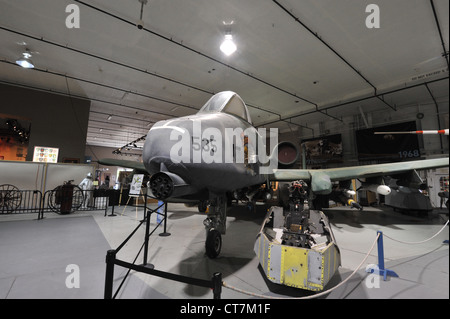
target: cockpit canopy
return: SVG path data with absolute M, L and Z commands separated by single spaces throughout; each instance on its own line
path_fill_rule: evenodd
M 197 114 L 218 113 L 222 112 L 234 115 L 239 117 L 251 124 L 251 120 L 250 115 L 246 106 L 244 102 L 239 95 L 234 92 L 230 91 L 225 91 L 216 94 L 201 108 Z

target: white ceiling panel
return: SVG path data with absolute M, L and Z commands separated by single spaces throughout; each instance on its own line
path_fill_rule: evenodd
M 254 123 L 286 130 L 342 117 L 360 114 L 360 107 L 366 112 L 394 112 L 396 105 L 414 105 L 438 102 L 448 103 L 448 63 L 445 58 L 449 39 L 449 2 L 445 0 L 380 0 L 376 2 L 380 10 L 380 29 L 366 28 L 367 6 L 374 1 L 348 0 L 227 0 L 149 0 L 143 11 L 144 30 L 139 30 L 135 25 L 139 19 L 141 4 L 138 0 L 86 0 L 82 1 L 56 0 L 0 0 L 0 82 L 18 85 L 86 98 L 92 100 L 87 144 L 120 147 L 145 134 L 151 123 L 168 118 L 193 114 L 215 93 L 226 90 L 236 91 L 247 102 Z M 229 24 L 238 49 L 231 57 L 224 56 L 219 48 L 227 28 L 224 23 Z M 80 29 L 68 29 L 65 24 L 68 14 L 65 7 L 75 3 L 80 9 Z M 36 68 L 32 70 L 21 69 L 13 63 L 26 47 L 31 50 Z M 431 95 L 423 83 L 428 83 Z

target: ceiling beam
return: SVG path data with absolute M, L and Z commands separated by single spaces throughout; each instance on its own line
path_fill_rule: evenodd
M 444 80 L 448 80 L 450 76 L 417 84 L 407 87 L 405 87 L 388 91 L 379 95 L 387 95 L 391 94 L 410 89 L 416 88 L 421 86 L 439 82 Z M 370 96 L 366 97 L 341 103 L 322 108 L 323 111 L 339 107 L 368 100 L 378 98 L 377 96 Z M 317 111 L 315 110 L 308 112 L 294 115 L 281 119 L 264 123 L 259 126 L 264 126 L 272 124 L 280 121 L 284 121 L 295 118 L 311 114 Z
M 133 91 L 115 86 L 110 85 L 97 82 L 73 76 L 66 74 L 60 73 L 46 69 L 46 70 L 34 67 L 36 68 L 30 69 L 31 73 L 35 71 L 53 75 L 70 79 L 89 84 L 122 92 L 158 101 L 174 105 L 191 109 L 198 111 L 199 109 L 195 107 L 186 104 L 180 103 L 157 97 L 147 94 L 141 93 L 137 91 Z M 4 63 L 9 64 L 15 67 L 20 68 L 17 64 L 6 60 L 0 60 L 0 62 Z
M 24 84 L 15 83 L 3 80 L 0 80 L 0 82 L 9 85 L 16 86 L 28 88 L 35 90 L 56 94 L 69 97 L 73 97 L 79 99 L 88 101 L 92 101 L 112 105 L 118 106 L 122 108 L 128 108 L 140 111 L 147 112 L 160 115 L 165 116 L 172 118 L 174 116 L 172 114 L 168 114 L 152 110 L 146 109 L 141 108 L 120 103 L 109 101 L 104 100 L 97 98 L 90 97 L 90 98 L 79 95 L 58 91 L 53 90 L 45 88 L 42 88 Z
M 34 40 L 48 44 L 80 54 L 107 62 L 113 64 L 136 71 L 174 83 L 196 90 L 205 93 L 213 95 L 215 93 L 205 89 L 188 84 L 175 79 L 170 78 L 156 73 L 157 72 L 150 72 L 146 69 L 136 67 L 117 61 L 104 57 L 78 49 L 71 47 L 67 44 L 68 45 L 64 45 L 42 38 L 44 37 L 38 37 L 27 34 L 1 26 L 0 25 L 0 29 L 11 33 L 30 38 Z
M 32 71 L 38 71 L 58 76 L 66 77 L 72 79 L 112 89 L 121 91 L 127 93 L 133 94 L 151 99 L 169 103 L 175 105 L 192 109 L 198 111 L 199 109 L 189 105 L 171 101 L 156 97 L 133 91 L 120 88 L 76 77 L 47 70 L 37 68 L 33 68 Z M 63 46 L 50 41 L 39 38 L 19 32 L 5 28 L 0 26 L 0 29 L 28 37 L 39 41 L 43 41 L 47 44 L 53 45 L 77 52 L 86 54 L 86 55 L 98 58 L 103 60 L 107 60 L 108 62 L 115 63 L 121 66 L 126 67 L 143 72 L 150 75 L 156 75 L 145 70 L 146 71 L 130 66 L 128 66 L 119 62 L 86 53 L 76 49 L 73 49 L 67 46 Z M 250 107 L 269 113 L 276 115 L 281 118 L 281 115 L 272 111 L 254 105 L 246 104 Z M 213 95 L 215 93 L 203 89 L 197 88 L 202 92 Z M 1 60 L 0 62 L 7 63 L 19 67 L 16 64 L 6 60 Z M 178 84 L 181 84 L 181 82 L 171 81 Z M 165 80 L 172 81 L 169 78 L 165 78 Z M 166 115 L 172 117 L 174 115 Z M 195 88 L 190 86 L 189 86 L 191 88 Z M 300 99 L 300 97 L 296 96 Z
M 224 66 L 230 69 L 250 78 L 273 88 L 303 101 L 310 104 L 315 105 L 315 103 L 292 92 L 290 92 L 280 87 L 258 77 L 253 75 L 249 72 L 244 71 L 237 68 L 229 64 L 223 62 L 217 59 L 177 41 L 173 40 L 173 38 L 165 36 L 161 34 L 151 30 L 143 26 L 142 30 L 169 42 L 180 47 L 189 51 L 197 54 L 214 62 Z M 134 22 L 118 16 L 107 11 L 99 8 L 80 0 L 74 0 L 77 2 L 101 13 L 125 23 L 131 26 L 136 27 L 136 23 Z
M 445 47 L 445 44 L 441 30 L 439 21 L 437 15 L 435 7 L 434 2 L 433 0 L 430 0 L 430 2 L 434 16 L 434 17 L 438 31 L 441 42 L 441 43 L 443 50 L 442 56 L 445 58 L 447 64 L 447 68 L 449 68 L 449 63 L 448 52 Z
M 326 42 L 315 32 L 290 11 L 285 7 L 277 0 L 273 0 L 273 2 L 292 18 L 318 40 L 332 52 L 358 75 L 369 85 L 374 89 L 374 97 L 378 98 L 381 101 L 386 105 L 395 111 L 396 111 L 396 108 L 388 103 L 377 94 L 377 87 L 373 84 L 358 70 L 346 59 L 332 47 Z

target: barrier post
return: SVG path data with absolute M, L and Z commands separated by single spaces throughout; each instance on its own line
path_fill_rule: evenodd
M 385 269 L 384 259 L 383 234 L 381 231 L 377 231 L 377 234 L 379 234 L 378 241 L 377 239 L 378 255 L 378 268 L 376 269 L 370 269 L 371 271 L 369 272 L 374 273 L 383 276 L 384 281 L 388 280 L 387 279 L 387 276 L 395 277 L 399 277 L 394 271 L 387 269 Z
M 113 295 L 113 290 L 114 272 L 114 268 L 116 256 L 116 250 L 108 250 L 106 257 L 106 265 L 105 284 L 104 295 L 104 299 L 112 299 Z
M 160 233 L 159 236 L 166 237 L 171 235 L 171 233 L 167 232 L 167 210 L 168 204 L 169 203 L 165 202 L 164 207 L 164 229 L 163 233 Z M 158 203 L 159 205 L 159 202 Z
M 221 299 L 222 285 L 222 274 L 220 273 L 214 273 L 213 278 L 212 276 L 213 290 L 213 298 L 216 299 Z
M 149 232 L 151 216 L 152 212 L 151 210 L 147 210 L 145 206 L 146 213 L 146 217 L 145 215 L 146 221 L 146 226 L 144 242 L 144 249 L 143 266 L 145 266 L 152 269 L 154 268 L 154 265 L 148 263 L 148 252 L 149 244 L 150 230 Z

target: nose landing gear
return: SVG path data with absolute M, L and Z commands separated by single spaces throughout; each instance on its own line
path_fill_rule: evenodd
M 206 255 L 210 258 L 213 259 L 217 257 L 220 254 L 222 245 L 222 240 L 221 233 L 215 229 L 211 229 L 207 232 L 207 236 L 205 244 Z
M 211 197 L 208 215 L 204 222 L 206 233 L 206 239 L 205 246 L 206 254 L 209 258 L 214 259 L 220 254 L 222 245 L 222 237 L 226 232 L 226 219 L 227 199 L 226 195 L 216 195 Z

